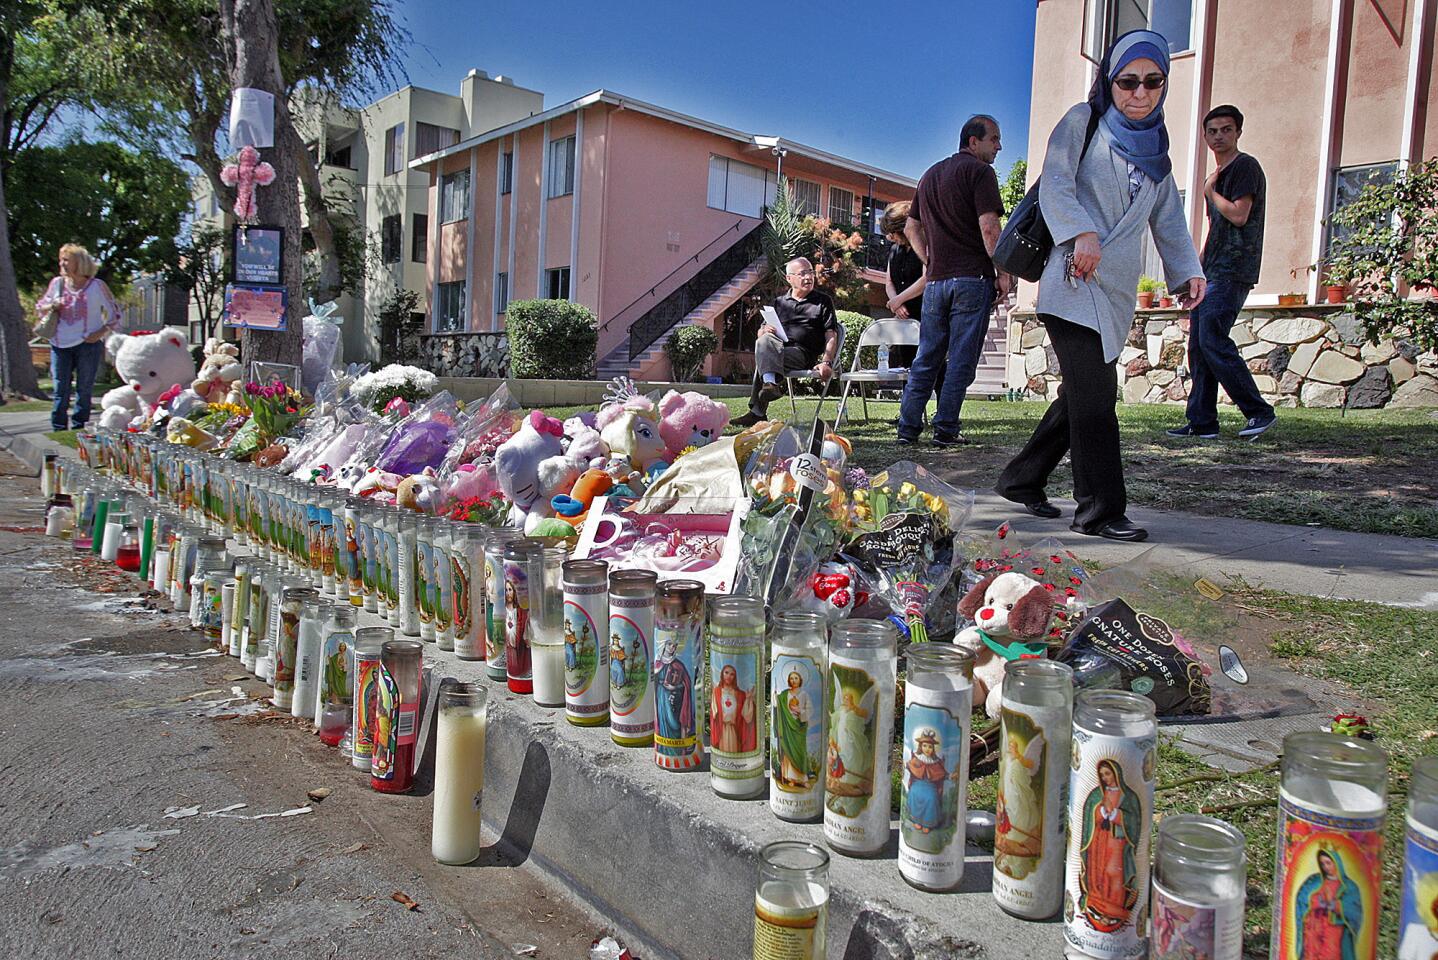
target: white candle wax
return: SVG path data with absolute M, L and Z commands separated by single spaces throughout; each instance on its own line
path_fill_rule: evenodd
M 440 709 L 437 730 L 432 843 L 432 854 L 439 862 L 451 864 L 470 863 L 478 857 L 481 849 L 481 801 L 484 777 L 486 717 L 463 709 Z
M 787 960 L 794 958 L 805 960 L 821 960 L 826 954 L 826 937 L 828 892 L 823 885 L 812 881 L 786 882 L 771 881 L 761 884 L 756 894 L 753 957 L 757 960 Z
M 538 638 L 531 639 L 531 651 L 533 694 L 536 704 L 548 707 L 565 707 L 564 643 L 550 643 L 547 637 L 542 640 Z
M 107 522 L 104 530 L 100 556 L 102 560 L 113 562 L 116 560 L 120 537 L 123 527 L 122 523 L 114 522 Z

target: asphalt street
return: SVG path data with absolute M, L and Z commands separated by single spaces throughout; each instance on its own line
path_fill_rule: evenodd
M 272 715 L 259 700 L 263 687 L 230 658 L 209 654 L 203 639 L 139 594 L 134 581 L 74 557 L 68 544 L 40 536 L 41 505 L 35 480 L 16 476 L 14 460 L 0 466 L 0 732 L 0 953 L 23 958 L 437 957 L 582 959 L 605 923 L 546 881 L 524 855 L 491 843 L 475 866 L 441 867 L 429 857 L 430 794 L 424 782 L 411 797 L 381 796 L 298 721 Z M 330 791 L 317 802 L 310 791 Z

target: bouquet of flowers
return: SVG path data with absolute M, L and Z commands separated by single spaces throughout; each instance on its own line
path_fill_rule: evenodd
M 437 468 L 442 462 L 454 437 L 459 410 L 457 402 L 447 391 L 443 391 L 422 405 L 396 427 L 374 464 L 379 470 L 407 476 L 422 472 L 427 467 Z
M 224 455 L 231 459 L 244 459 L 252 457 L 285 435 L 309 413 L 309 407 L 300 393 L 279 379 L 265 385 L 252 380 L 244 385 L 245 398 L 250 410 L 250 417 L 232 437 Z
M 350 387 L 350 395 L 375 412 L 383 411 L 395 398 L 400 398 L 411 404 L 426 400 L 434 394 L 438 387 L 438 379 L 433 373 L 414 366 L 391 364 L 378 370 L 358 377 Z
M 499 527 L 506 526 L 510 503 L 502 493 L 496 491 L 487 497 L 476 496 L 464 498 L 451 505 L 445 515 L 452 520 L 482 524 L 491 527 Z
M 840 551 L 841 559 L 853 565 L 870 585 L 872 594 L 886 602 L 894 614 L 906 620 L 913 643 L 928 640 L 928 619 L 935 601 L 951 582 L 955 568 L 955 542 L 973 507 L 973 491 L 960 492 L 911 461 L 900 461 L 870 479 L 868 488 L 855 491 L 852 512 L 854 535 Z

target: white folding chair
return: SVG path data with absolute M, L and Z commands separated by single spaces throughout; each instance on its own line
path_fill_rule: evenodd
M 892 318 L 873 321 L 861 334 L 850 371 L 841 374 L 840 378 L 844 385 L 835 422 L 836 427 L 843 422 L 849 396 L 855 384 L 859 384 L 865 422 L 869 419 L 867 408 L 867 385 L 879 383 L 905 383 L 909 375 L 908 369 L 886 370 L 863 368 L 861 359 L 864 349 L 871 346 L 918 346 L 921 326 L 917 320 Z
M 804 370 L 783 373 L 791 405 L 792 417 L 797 421 L 797 405 L 795 399 L 794 380 L 821 379 L 815 368 Z M 764 322 L 776 329 L 782 329 L 776 310 L 771 306 L 765 306 L 761 311 Z M 844 327 L 839 323 L 838 336 L 838 347 L 836 358 L 842 355 L 845 333 Z M 817 420 L 827 393 L 827 387 L 820 392 L 814 419 Z M 758 377 L 757 369 L 755 376 Z

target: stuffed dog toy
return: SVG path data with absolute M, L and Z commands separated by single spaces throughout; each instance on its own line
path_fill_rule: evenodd
M 1012 660 L 1047 657 L 1048 647 L 1045 637 L 1054 608 L 1053 597 L 1040 583 L 1020 573 L 1007 572 L 982 578 L 959 602 L 958 613 L 975 624 L 957 633 L 953 642 L 975 654 L 974 687 L 975 702 L 983 702 L 988 716 L 995 719 L 999 716 L 1002 683 L 1007 663 Z

